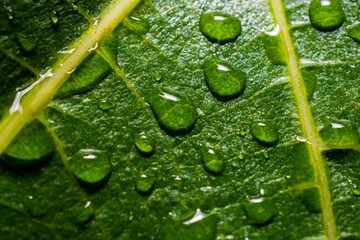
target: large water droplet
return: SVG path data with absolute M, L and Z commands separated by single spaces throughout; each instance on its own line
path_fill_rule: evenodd
M 227 62 L 216 58 L 212 58 L 204 63 L 203 67 L 205 76 L 205 79 L 210 90 L 215 96 L 221 100 L 229 100 L 233 99 L 237 97 L 244 91 L 247 78 L 246 73 L 236 68 Z
M 276 25 L 274 29 L 270 31 L 266 31 L 263 35 L 262 38 L 265 50 L 265 52 L 270 61 L 274 64 L 278 64 L 285 65 L 287 64 L 286 55 L 282 39 L 280 35 L 280 26 Z
M 7 148 L 4 153 L 4 159 L 11 164 L 19 166 L 28 166 L 36 164 L 43 162 L 52 158 L 55 152 L 55 145 L 51 136 L 43 124 L 37 120 L 34 120 L 24 127 Z
M 134 143 L 137 149 L 145 156 L 151 156 L 154 152 L 155 144 L 152 138 L 144 133 L 138 134 L 140 135 L 135 136 Z
M 146 34 L 150 29 L 150 25 L 148 21 L 149 20 L 144 19 L 140 17 L 131 16 L 131 15 L 127 17 L 124 22 L 126 25 L 127 26 L 136 31 L 142 34 Z
M 174 92 L 167 92 L 159 90 L 156 90 L 147 100 L 151 106 L 152 109 L 160 125 L 167 133 L 176 135 L 188 133 L 194 126 L 198 118 L 198 114 L 194 105 L 192 101 L 184 96 Z
M 102 183 L 107 180 L 111 172 L 110 157 L 106 152 L 94 149 L 82 149 L 72 157 L 70 161 L 70 166 L 73 172 L 76 177 L 80 182 L 91 186 L 95 186 Z
M 103 111 L 107 111 L 114 107 L 113 103 L 110 102 L 106 100 L 102 100 L 100 101 L 99 101 L 97 106 L 98 106 L 99 109 Z
M 216 175 L 221 173 L 224 171 L 225 165 L 223 160 L 221 159 L 220 158 L 214 149 L 206 147 L 202 147 L 201 151 L 202 155 L 202 162 L 206 171 L 208 172 Z
M 329 124 L 319 132 L 320 137 L 322 138 L 325 144 L 329 144 L 329 145 L 333 144 L 340 145 L 348 145 L 357 144 L 359 141 L 359 134 L 358 130 L 354 127 L 354 125 L 349 122 L 345 122 L 343 123 L 333 123 Z
M 351 26 L 347 29 L 347 33 L 349 37 L 350 37 L 356 41 L 360 42 L 360 24 L 356 24 L 358 25 Z
M 199 27 L 202 34 L 206 37 L 212 42 L 223 44 L 228 42 L 235 41 L 237 37 L 241 34 L 241 24 L 239 20 L 235 17 L 225 13 L 219 12 L 211 12 L 209 13 L 205 13 L 201 14 L 200 19 L 200 25 Z
M 261 143 L 269 145 L 271 145 L 275 144 L 278 140 L 278 134 L 274 127 L 267 123 L 263 122 L 253 122 L 251 126 L 250 131 L 252 135 L 255 139 Z
M 340 27 L 344 23 L 345 19 L 345 14 L 342 8 L 340 0 L 314 0 L 310 3 L 309 10 L 309 14 L 310 20 L 313 26 L 317 29 L 323 31 L 331 31 L 336 29 Z
M 139 193 L 144 194 L 149 194 L 153 189 L 155 182 L 155 177 L 151 176 L 149 176 L 146 174 L 141 174 L 140 177 L 138 177 L 136 184 L 136 188 Z
M 300 200 L 308 210 L 309 212 L 314 213 L 321 213 L 322 211 L 322 209 L 321 200 L 319 187 L 309 187 L 311 188 L 307 188 L 296 190 L 295 194 L 297 195 Z
M 269 199 L 265 198 L 256 198 L 258 199 L 253 199 L 248 202 L 243 203 L 242 205 L 245 212 L 246 213 L 249 224 L 260 226 L 266 225 L 273 221 L 273 219 L 275 216 L 277 212 L 275 205 Z
M 16 37 L 20 45 L 22 50 L 27 54 L 33 53 L 34 50 L 36 46 L 36 43 L 31 38 L 24 35 L 20 33 L 18 33 L 17 32 Z

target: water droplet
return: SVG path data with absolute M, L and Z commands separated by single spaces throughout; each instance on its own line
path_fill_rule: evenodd
M 201 151 L 202 155 L 202 162 L 206 171 L 208 172 L 216 175 L 222 173 L 224 170 L 225 165 L 223 160 L 219 158 L 218 154 L 216 153 L 214 149 L 206 147 L 202 147 Z
M 102 100 L 97 104 L 99 105 L 97 105 L 99 109 L 103 111 L 107 111 L 114 107 L 114 105 L 110 102 L 106 100 Z
M 134 216 L 132 212 L 130 212 L 129 215 L 129 221 L 131 222 L 134 218 Z
M 203 68 L 205 76 L 205 79 L 210 90 L 215 96 L 221 100 L 229 100 L 233 99 L 237 97 L 244 91 L 247 78 L 246 73 L 236 68 L 227 62 L 216 58 L 212 58 L 204 63 Z
M 46 207 L 42 202 L 41 200 L 32 196 L 29 196 L 26 202 L 25 201 L 25 205 L 29 213 L 30 214 L 35 218 L 39 218 L 43 217 L 46 213 L 47 211 Z
M 188 225 L 190 225 L 199 221 L 204 220 L 202 219 L 206 218 L 207 215 L 202 212 L 198 207 L 196 211 L 196 212 L 192 218 L 190 220 L 183 222 L 183 224 Z
M 160 82 L 162 78 L 161 74 L 160 74 L 156 72 L 154 75 L 155 81 L 159 82 L 159 80 Z
M 277 212 L 275 205 L 269 199 L 265 198 L 259 198 L 257 199 L 253 199 L 248 202 L 243 203 L 242 205 L 247 217 L 248 222 L 253 225 L 260 226 L 266 225 L 273 221 L 273 219 L 275 216 Z
M 267 150 L 266 150 L 262 153 L 264 153 L 264 157 L 267 159 L 269 159 L 269 154 Z
M 309 14 L 310 20 L 312 24 L 317 30 L 326 31 L 330 31 L 335 30 L 343 24 L 345 20 L 345 14 L 342 8 L 340 0 L 314 0 L 310 3 L 309 10 Z
M 278 140 L 278 134 L 274 127 L 267 123 L 261 122 L 253 122 L 250 129 L 251 134 L 255 139 L 261 143 L 268 145 L 272 145 L 276 143 Z
M 44 125 L 38 120 L 34 120 L 24 127 L 7 148 L 4 153 L 4 160 L 19 167 L 23 166 L 27 166 L 36 164 L 41 163 L 52 158 L 55 152 L 55 145 L 51 136 Z
M 354 180 L 350 179 L 348 179 L 348 180 L 350 187 L 350 188 L 354 195 L 359 196 L 360 196 L 360 189 L 359 185 L 354 182 Z
M 349 122 L 344 122 L 342 123 L 333 123 L 329 124 L 319 132 L 320 137 L 322 138 L 325 144 L 347 145 L 356 144 L 359 142 L 359 134 L 358 130 L 354 127 L 354 125 Z
M 235 17 L 225 13 L 219 12 L 212 12 L 206 13 L 201 14 L 199 27 L 202 34 L 206 37 L 212 42 L 223 44 L 230 42 L 235 41 L 241 33 L 241 24 L 239 20 Z
M 85 205 L 79 204 L 74 207 L 73 214 L 73 218 L 75 222 L 76 223 L 80 225 L 86 224 L 87 223 L 92 219 L 94 215 L 94 211 L 90 205 L 91 202 L 87 202 Z
M 142 34 L 146 34 L 150 29 L 150 25 L 148 21 L 149 20 L 144 19 L 140 17 L 131 16 L 131 15 L 127 17 L 124 22 L 126 26 L 127 26 L 132 29 Z
M 28 54 L 33 53 L 34 50 L 36 46 L 36 44 L 33 39 L 20 33 L 17 33 L 16 36 L 17 39 L 19 44 L 20 44 L 21 48 L 24 52 L 24 53 Z
M 283 42 L 280 33 L 280 26 L 276 25 L 274 29 L 270 31 L 267 31 L 263 34 L 262 39 L 264 46 L 266 55 L 273 64 L 286 65 L 287 63 L 287 59 L 285 50 Z
M 82 183 L 91 186 L 95 186 L 100 184 L 107 180 L 111 172 L 111 168 L 109 155 L 106 152 L 94 149 L 81 149 L 70 159 L 69 163 L 75 177 Z
M 347 32 L 348 36 L 355 40 L 356 41 L 360 42 L 360 24 L 358 24 L 356 25 L 350 26 L 347 30 Z
M 297 195 L 300 200 L 308 210 L 309 212 L 314 213 L 321 213 L 322 211 L 322 209 L 321 200 L 319 187 L 315 186 L 316 187 L 312 187 L 301 189 L 299 189 L 295 191 L 295 195 Z
M 58 13 L 55 11 L 53 11 L 50 16 L 50 19 L 53 26 L 56 27 L 59 25 L 59 20 Z
M 137 179 L 136 186 L 137 191 L 142 194 L 149 194 L 153 189 L 155 182 L 155 178 L 147 175 L 145 174 L 141 174 L 139 178 Z
M 238 156 L 240 160 L 243 160 L 244 158 L 244 154 L 242 153 L 241 152 Z
M 194 105 L 192 101 L 184 96 L 174 92 L 167 93 L 158 89 L 147 99 L 160 125 L 167 133 L 176 135 L 183 134 L 190 132 L 194 126 L 198 118 L 198 114 Z
M 246 134 L 246 131 L 242 130 L 241 129 L 240 134 L 243 138 Z
M 144 133 L 140 133 L 142 134 L 137 135 L 134 140 L 134 143 L 137 149 L 145 156 L 151 156 L 154 152 L 155 143 L 154 142 L 152 138 L 148 136 Z

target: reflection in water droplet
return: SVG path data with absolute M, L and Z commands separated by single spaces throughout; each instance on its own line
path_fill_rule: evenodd
M 135 136 L 134 143 L 137 149 L 145 156 L 151 156 L 154 152 L 155 143 L 151 137 L 146 135 L 145 133 L 138 134 L 140 135 Z
M 153 189 L 155 182 L 155 177 L 148 176 L 148 175 L 143 174 L 139 176 L 136 183 L 136 188 L 139 193 L 146 195 L 150 193 Z
M 345 14 L 342 8 L 340 0 L 314 0 L 310 3 L 309 10 L 309 14 L 310 20 L 312 24 L 317 30 L 326 31 L 332 31 L 338 28 L 344 23 L 345 19 Z
M 110 157 L 106 152 L 94 149 L 81 149 L 70 159 L 69 163 L 75 177 L 82 183 L 89 185 L 93 185 L 95 186 L 102 183 L 107 180 L 111 172 Z
M 146 34 L 150 30 L 150 26 L 149 21 L 140 17 L 130 16 L 129 16 L 124 20 L 125 25 L 134 30 L 142 34 Z
M 247 78 L 246 73 L 236 68 L 227 62 L 216 58 L 212 58 L 204 63 L 203 68 L 205 76 L 205 79 L 210 90 L 215 96 L 221 100 L 229 100 L 233 99 L 237 97 L 244 91 Z
M 56 11 L 53 11 L 50 16 L 50 19 L 53 26 L 57 26 L 59 25 L 59 21 L 58 14 Z
M 285 50 L 283 42 L 280 33 L 280 26 L 276 25 L 274 29 L 270 31 L 266 31 L 263 35 L 262 38 L 265 50 L 265 52 L 270 61 L 274 64 L 286 65 L 287 63 L 287 59 Z
M 199 28 L 202 34 L 206 37 L 212 42 L 223 44 L 230 42 L 235 41 L 241 33 L 241 24 L 239 20 L 235 17 L 225 13 L 219 12 L 211 12 L 209 13 L 205 13 L 201 14 L 200 19 Z
M 261 143 L 271 145 L 275 144 L 278 140 L 278 134 L 274 127 L 267 123 L 261 122 L 253 122 L 251 126 L 250 131 L 252 135 L 255 139 Z
M 355 40 L 355 41 L 360 42 L 360 24 L 358 24 L 356 25 L 350 26 L 347 30 L 347 32 L 348 36 Z
M 329 144 L 329 145 L 333 144 L 338 145 L 345 145 L 358 144 L 359 140 L 359 133 L 355 126 L 352 123 L 348 122 L 345 122 L 341 123 L 333 123 L 329 124 L 319 132 L 320 137 L 321 137 L 325 144 Z
M 202 155 L 202 162 L 206 171 L 208 172 L 216 175 L 222 173 L 224 170 L 225 165 L 223 160 L 219 158 L 219 157 L 215 151 L 214 149 L 206 147 L 202 147 L 201 151 Z
M 99 109 L 103 111 L 107 111 L 114 107 L 114 105 L 110 102 L 106 100 L 102 100 L 97 104 L 99 105 L 97 105 Z
M 194 126 L 198 118 L 198 114 L 194 105 L 192 101 L 177 93 L 172 92 L 168 93 L 160 90 L 156 90 L 147 100 L 149 103 L 160 125 L 167 133 L 176 135 L 188 133 Z
M 52 70 L 50 69 L 44 74 L 40 74 L 39 78 L 32 84 L 28 87 L 23 90 L 19 91 L 17 91 L 16 95 L 11 107 L 10 106 L 9 112 L 12 113 L 19 111 L 21 114 L 22 112 L 22 108 L 20 104 L 20 102 L 23 96 L 44 80 L 49 77 L 52 77 L 53 75 L 54 74 L 50 71 Z
M 183 222 L 183 224 L 188 225 L 190 225 L 199 221 L 204 220 L 202 219 L 206 218 L 207 215 L 202 212 L 198 207 L 195 214 L 190 220 Z

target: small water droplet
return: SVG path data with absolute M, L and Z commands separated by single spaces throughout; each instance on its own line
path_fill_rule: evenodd
M 285 65 L 287 64 L 287 59 L 285 50 L 283 42 L 280 33 L 280 27 L 281 26 L 277 25 L 271 31 L 267 31 L 263 34 L 262 38 L 265 50 L 265 52 L 270 61 L 274 64 Z
M 236 68 L 229 63 L 225 61 L 216 58 L 212 58 L 204 63 L 203 68 L 205 76 L 205 79 L 210 90 L 215 96 L 221 100 L 229 100 L 233 99 L 237 97 L 244 91 L 247 78 L 246 73 Z
M 202 147 L 201 151 L 202 155 L 202 162 L 206 171 L 213 174 L 217 175 L 222 173 L 224 171 L 225 165 L 223 160 L 219 158 L 219 157 L 215 150 L 211 148 L 206 147 Z
M 356 25 L 350 26 L 347 30 L 347 32 L 348 36 L 355 40 L 355 41 L 360 42 L 360 24 L 358 24 Z
M 110 157 L 106 152 L 94 149 L 81 149 L 70 159 L 69 163 L 74 175 L 80 182 L 91 186 L 95 186 L 100 184 L 107 180 L 111 172 Z
M 149 21 L 140 17 L 131 16 L 131 15 L 127 17 L 124 22 L 126 26 L 127 26 L 132 29 L 142 34 L 145 34 L 149 32 L 150 28 L 150 26 Z
M 316 187 L 312 187 L 301 189 L 299 189 L 295 191 L 295 194 L 308 210 L 309 212 L 314 213 L 321 213 L 322 211 L 322 209 L 321 200 L 319 187 L 315 186 Z
M 13 12 L 12 8 L 9 6 L 6 7 L 8 15 L 8 19 L 11 21 L 14 19 Z
M 129 220 L 130 222 L 133 221 L 134 217 L 133 213 L 131 211 L 129 214 Z
M 94 215 L 94 211 L 90 205 L 91 204 L 87 204 L 92 202 L 90 202 L 89 202 L 85 204 L 85 207 L 83 204 L 79 204 L 75 206 L 72 213 L 73 217 L 74 220 L 76 224 L 82 225 L 87 223 L 92 219 Z
M 359 196 L 360 196 L 360 187 L 355 183 L 354 182 L 352 179 L 348 179 L 348 180 L 350 187 L 350 188 L 354 195 Z
M 356 144 L 359 142 L 359 133 L 352 123 L 348 122 L 345 122 L 341 123 L 333 123 L 329 124 L 325 127 L 319 132 L 320 137 L 322 138 L 325 144 L 347 145 Z
M 59 20 L 58 13 L 56 11 L 52 11 L 51 16 L 50 14 L 50 19 L 53 26 L 56 27 L 59 25 Z
M 340 0 L 314 0 L 310 3 L 309 10 L 309 14 L 310 20 L 312 24 L 317 30 L 326 31 L 332 31 L 338 28 L 344 23 L 345 19 L 345 14 L 342 8 Z
M 136 136 L 135 135 L 134 143 L 137 149 L 145 156 L 151 156 L 154 152 L 155 144 L 152 138 L 144 133 L 142 133 Z
M 235 17 L 225 13 L 219 12 L 211 12 L 209 13 L 205 13 L 201 14 L 200 19 L 199 27 L 202 34 L 206 37 L 212 42 L 223 44 L 230 42 L 235 41 L 241 33 L 241 24 L 239 20 Z
M 156 72 L 154 75 L 155 82 L 156 81 L 158 82 L 161 81 L 162 77 L 161 74 L 160 74 Z
M 245 211 L 249 224 L 253 225 L 260 226 L 266 225 L 272 222 L 277 212 L 276 208 L 272 201 L 266 198 L 256 198 L 258 199 L 253 199 L 249 201 L 242 204 L 243 208 Z
M 244 158 L 244 154 L 242 153 L 241 152 L 238 156 L 240 160 L 243 160 Z
M 20 33 L 17 33 L 16 36 L 17 39 L 19 44 L 20 44 L 21 48 L 22 49 L 24 53 L 29 54 L 33 53 L 35 48 L 36 48 L 36 42 L 30 37 Z
M 30 214 L 35 218 L 39 218 L 43 217 L 46 213 L 47 211 L 46 206 L 42 203 L 40 199 L 36 198 L 32 197 L 34 196 L 29 196 L 29 197 L 25 203 L 27 209 L 29 213 Z
M 150 193 L 153 189 L 155 182 L 155 177 L 149 176 L 145 174 L 141 174 L 140 177 L 138 177 L 136 184 L 136 188 L 139 193 L 146 195 Z
M 264 157 L 267 159 L 269 159 L 269 154 L 267 150 L 266 150 L 262 153 L 264 153 Z
M 97 105 L 99 109 L 103 111 L 107 111 L 114 107 L 114 105 L 110 102 L 106 100 L 102 100 L 100 101 L 99 101 L 98 105 Z
M 246 131 L 242 130 L 241 132 L 240 130 L 240 134 L 243 138 L 246 134 Z
M 160 125 L 167 133 L 175 135 L 184 134 L 190 132 L 194 126 L 197 120 L 198 116 L 196 109 L 192 101 L 184 96 L 174 92 L 166 92 L 158 89 L 147 99 Z
M 251 134 L 255 139 L 261 143 L 268 145 L 272 145 L 276 143 L 277 142 L 279 137 L 277 132 L 274 127 L 267 123 L 263 122 L 253 122 L 250 129 Z

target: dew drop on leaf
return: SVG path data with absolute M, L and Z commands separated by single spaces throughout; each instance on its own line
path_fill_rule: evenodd
M 264 157 L 267 159 L 269 159 L 269 154 L 267 150 L 265 150 L 264 153 Z
M 315 186 L 316 187 L 312 187 L 301 189 L 296 190 L 295 194 L 310 213 L 321 213 L 322 211 L 321 199 L 319 187 Z
M 358 25 L 350 26 L 347 30 L 347 32 L 348 36 L 355 40 L 355 41 L 360 42 L 360 24 L 356 24 Z
M 16 36 L 17 40 L 21 47 L 24 53 L 29 54 L 33 53 L 36 46 L 36 43 L 31 38 L 20 33 L 17 33 Z
M 153 189 L 155 182 L 155 178 L 146 174 L 141 174 L 140 177 L 138 177 L 136 184 L 136 189 L 139 193 L 144 194 L 149 194 Z
M 216 175 L 221 174 L 224 170 L 225 166 L 224 162 L 218 155 L 214 149 L 207 147 L 203 146 L 201 150 L 202 156 L 202 162 L 206 171 L 212 174 Z
M 99 109 L 103 111 L 107 111 L 114 107 L 113 103 L 110 102 L 106 100 L 102 100 L 100 101 L 99 101 L 97 106 L 98 106 Z
M 238 156 L 239 159 L 242 160 L 244 159 L 244 154 L 242 153 L 241 152 Z
M 230 42 L 235 41 L 241 33 L 241 24 L 239 20 L 235 17 L 231 15 L 225 13 L 219 12 L 212 12 L 206 13 L 201 14 L 200 19 L 199 28 L 202 34 L 206 37 L 212 42 L 223 44 Z
M 309 15 L 311 23 L 317 30 L 326 31 L 332 31 L 338 28 L 344 23 L 345 19 L 345 14 L 342 8 L 340 0 L 314 0 L 310 3 L 309 10 Z
M 142 34 L 146 34 L 150 29 L 150 25 L 148 21 L 149 20 L 144 19 L 140 17 L 131 16 L 131 15 L 127 17 L 124 22 L 128 27 Z
M 59 20 L 58 13 L 55 11 L 53 11 L 50 16 L 50 19 L 53 26 L 56 27 L 59 25 Z
M 162 77 L 161 74 L 160 74 L 156 72 L 154 75 L 155 82 L 156 81 L 158 82 L 161 81 Z
M 266 198 L 256 198 L 242 204 L 242 205 L 247 217 L 247 221 L 252 225 L 261 226 L 266 225 L 272 222 L 277 212 L 276 208 L 272 201 Z
M 194 126 L 198 118 L 198 114 L 194 105 L 192 101 L 184 96 L 174 92 L 167 91 L 167 92 L 157 89 L 150 96 L 147 100 L 151 107 L 161 128 L 165 130 L 168 134 L 175 135 L 184 134 L 190 132 Z
M 351 190 L 354 195 L 359 196 L 360 196 L 360 189 L 359 185 L 355 183 L 352 179 L 348 179 L 348 180 L 350 187 Z
M 47 210 L 45 204 L 42 203 L 41 200 L 33 196 L 29 196 L 26 202 L 25 201 L 25 205 L 30 215 L 35 218 L 40 218 L 44 216 L 46 214 Z
M 204 63 L 203 68 L 206 82 L 210 90 L 218 99 L 223 100 L 229 100 L 233 99 L 237 97 L 244 91 L 247 78 L 246 73 L 236 68 L 227 62 L 216 58 L 212 58 Z
M 155 144 L 153 139 L 149 136 L 144 133 L 142 133 L 134 137 L 134 143 L 136 147 L 140 152 L 142 154 L 145 156 L 151 156 L 154 152 Z
M 279 137 L 277 132 L 274 127 L 267 123 L 261 122 L 253 122 L 251 125 L 250 131 L 252 136 L 258 141 L 261 143 L 269 145 L 273 145 L 274 144 L 277 142 Z
M 264 46 L 266 55 L 273 64 L 282 65 L 286 65 L 287 61 L 286 60 L 286 56 L 284 47 L 281 36 L 280 35 L 280 26 L 276 24 L 275 28 L 270 31 L 267 31 L 263 34 L 262 39 Z
M 102 183 L 107 180 L 111 172 L 110 157 L 106 152 L 94 149 L 82 149 L 76 153 L 70 160 L 70 166 L 76 178 L 83 184 L 91 186 L 95 186 Z
M 359 140 L 359 133 L 355 126 L 349 122 L 339 123 L 337 123 L 333 122 L 324 127 L 319 133 L 320 137 L 321 137 L 325 144 L 348 145 L 354 144 L 358 144 Z
M 7 148 L 4 153 L 4 159 L 11 164 L 22 167 L 23 166 L 28 166 L 36 164 L 43 162 L 52 158 L 56 150 L 55 145 L 51 136 L 44 125 L 38 120 L 34 120 L 24 127 Z
M 94 215 L 94 211 L 90 206 L 89 201 L 85 206 L 79 204 L 74 207 L 72 214 L 73 214 L 73 218 L 76 224 L 82 225 L 87 223 L 88 222 L 92 219 Z

